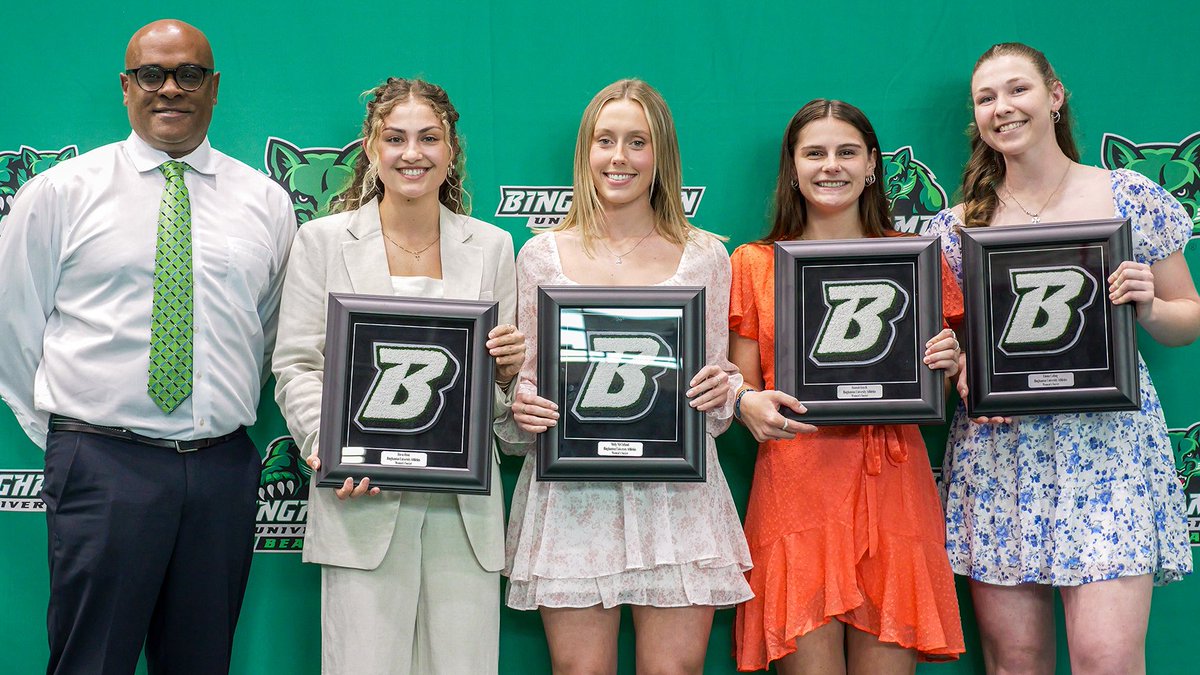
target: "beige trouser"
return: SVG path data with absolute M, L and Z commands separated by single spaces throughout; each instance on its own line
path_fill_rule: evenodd
M 498 665 L 499 604 L 499 572 L 486 572 L 479 564 L 468 541 L 455 494 L 404 493 L 393 538 L 380 566 L 370 571 L 322 565 L 322 672 L 326 675 L 453 675 L 497 673 Z

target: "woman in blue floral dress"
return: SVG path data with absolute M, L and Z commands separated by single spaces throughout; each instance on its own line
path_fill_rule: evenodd
M 1139 359 L 1140 411 L 1046 415 L 970 420 L 960 404 L 951 427 L 943 475 L 947 518 L 947 548 L 954 571 L 969 578 L 989 673 L 1054 673 L 1055 659 L 1053 588 L 1061 591 L 1073 673 L 1145 673 L 1144 648 L 1152 586 L 1183 578 L 1192 568 L 1183 495 L 1175 477 L 1172 451 L 1160 403 L 1144 363 Z M 1157 341 L 1166 345 L 1188 344 L 1200 334 L 1200 301 L 1181 251 L 1191 233 L 1191 221 L 1175 198 L 1141 175 L 1127 170 L 1108 171 L 1079 164 L 1064 87 L 1041 52 L 1019 43 L 995 44 L 977 61 L 970 84 L 975 119 L 969 130 L 973 152 L 963 175 L 963 203 L 936 216 L 927 233 L 940 237 L 949 266 L 963 279 L 960 228 L 1113 218 L 1131 219 L 1135 260 L 1122 263 L 1107 281 L 1110 300 L 1134 305 L 1138 322 Z M 959 394 L 967 395 L 965 380 L 960 377 Z

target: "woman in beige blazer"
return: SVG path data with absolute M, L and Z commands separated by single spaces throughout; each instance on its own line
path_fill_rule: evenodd
M 495 425 L 511 424 L 512 381 L 524 357 L 524 337 L 514 326 L 516 293 L 513 245 L 509 233 L 465 215 L 462 188 L 462 151 L 456 128 L 458 115 L 442 88 L 422 81 L 391 78 L 371 92 L 364 128 L 364 150 L 357 162 L 354 182 L 343 194 L 342 211 L 303 225 L 293 246 L 284 288 L 273 367 L 277 379 L 276 400 L 311 467 L 320 466 L 316 451 L 320 415 L 327 297 L 330 292 L 494 300 L 499 304 L 499 326 L 489 333 L 488 349 L 496 361 Z M 490 496 L 398 492 L 381 493 L 364 478 L 356 484 L 349 478 L 342 487 L 312 489 L 303 559 L 322 565 L 322 660 L 324 673 L 423 674 L 495 673 L 498 667 L 499 573 L 504 564 L 503 497 L 497 466 L 493 466 Z

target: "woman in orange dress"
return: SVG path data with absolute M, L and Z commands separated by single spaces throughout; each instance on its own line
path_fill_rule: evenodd
M 795 239 L 848 239 L 896 235 L 882 187 L 876 176 L 880 166 L 880 147 L 872 126 L 860 110 L 844 102 L 819 99 L 808 103 L 792 117 L 783 140 L 772 230 L 764 240 L 739 247 L 732 256 L 733 276 L 730 308 L 730 357 L 746 379 L 737 396 L 736 415 L 760 442 L 745 527 L 754 567 L 747 576 L 755 597 L 737 607 L 736 652 L 739 671 L 765 669 L 772 661 L 778 673 L 913 673 L 918 660 L 954 660 L 964 649 L 955 587 L 944 546 L 943 516 L 923 439 L 916 425 L 840 426 L 815 427 L 788 420 L 778 412 L 782 406 L 802 415 L 806 408 L 792 396 L 774 390 L 774 294 L 773 241 Z M 959 369 L 959 344 L 948 328 L 927 342 L 924 363 L 953 377 Z M 948 322 L 962 319 L 962 294 L 943 264 L 943 306 Z

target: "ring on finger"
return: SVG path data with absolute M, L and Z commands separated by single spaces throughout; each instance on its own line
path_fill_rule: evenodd
M 789 428 L 789 420 L 785 417 L 782 425 L 781 428 L 782 431 L 787 432 Z

